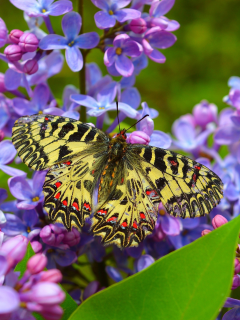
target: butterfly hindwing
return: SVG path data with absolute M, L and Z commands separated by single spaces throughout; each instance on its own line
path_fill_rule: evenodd
M 223 186 L 221 181 L 217 175 L 209 169 L 203 165 L 186 157 L 171 151 L 149 146 L 131 145 L 128 152 L 132 152 L 140 157 L 141 167 L 147 174 L 154 185 L 156 190 L 160 196 L 162 202 L 169 214 L 183 218 L 190 217 L 197 217 L 202 216 L 210 212 L 212 208 L 216 206 L 222 197 L 222 190 Z
M 93 143 L 92 153 L 90 154 L 86 151 L 79 156 L 65 162 L 52 166 L 46 176 L 45 182 L 43 187 L 43 191 L 45 196 L 45 202 L 44 206 L 49 215 L 50 219 L 55 222 L 61 222 L 69 231 L 74 226 L 78 228 L 82 227 L 86 218 L 90 216 L 93 206 L 92 201 L 94 188 L 98 180 L 106 161 L 106 147 L 100 144 L 94 145 Z
M 90 146 L 93 142 L 108 142 L 108 137 L 101 131 L 79 121 L 65 117 L 55 116 L 49 115 L 38 114 L 30 116 L 22 117 L 15 122 L 13 129 L 12 140 L 14 145 L 18 152 L 18 154 L 24 163 L 34 170 L 43 170 L 50 167 L 55 164 L 62 162 L 80 154 Z
M 108 165 L 102 178 L 99 194 L 100 202 L 95 212 L 93 219 L 93 224 L 92 229 L 95 235 L 101 236 L 102 240 L 105 244 L 114 243 L 120 247 L 125 247 L 136 246 L 149 234 L 153 231 L 158 212 L 158 205 L 160 201 L 159 195 L 154 191 L 153 187 L 147 180 L 143 171 L 138 169 L 140 163 L 132 158 L 131 162 L 125 159 L 121 161 L 114 166 Z M 109 193 L 107 200 L 101 202 L 101 185 L 104 185 L 104 189 L 107 189 Z M 115 182 L 112 183 L 114 176 Z

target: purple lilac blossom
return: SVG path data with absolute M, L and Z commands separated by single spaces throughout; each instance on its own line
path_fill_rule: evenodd
M 6 44 L 7 40 L 7 36 L 8 32 L 6 26 L 6 25 L 2 18 L 0 18 L 0 48 L 4 46 Z
M 158 116 L 158 112 L 154 109 L 149 108 L 146 102 L 142 102 L 142 110 L 139 112 L 138 116 L 138 120 L 139 120 L 144 116 L 149 113 L 149 116 L 145 118 L 137 124 L 137 130 L 142 131 L 150 137 L 149 145 L 166 149 L 170 147 L 172 140 L 169 135 L 163 132 L 158 130 L 154 130 L 154 123 L 152 119 Z
M 200 126 L 203 129 L 205 129 L 207 124 L 213 122 L 217 123 L 217 107 L 216 105 L 212 103 L 208 103 L 208 101 L 204 100 L 203 99 L 200 103 L 194 106 L 193 111 L 194 120 L 195 124 Z
M 125 22 L 125 21 L 133 19 L 140 18 L 141 14 L 141 12 L 137 10 L 128 8 L 126 9 L 121 9 L 124 7 L 128 5 L 131 1 L 132 0 L 120 0 L 122 1 L 116 0 L 91 0 L 94 5 L 100 9 L 102 9 L 102 11 L 97 12 L 94 17 L 95 21 L 96 24 L 98 28 L 102 29 L 114 27 L 116 20 L 121 23 Z
M 173 146 L 178 149 L 184 150 L 184 151 L 192 153 L 195 157 L 198 157 L 200 152 L 202 148 L 206 143 L 208 136 L 216 129 L 210 124 L 208 125 L 206 129 L 200 133 L 197 132 L 193 124 L 185 118 L 181 117 L 179 119 L 175 121 L 172 127 L 172 129 L 173 133 L 178 140 L 173 140 Z
M 26 237 L 30 240 L 34 237 L 39 233 L 41 229 L 37 226 L 39 223 L 39 217 L 35 209 L 25 210 L 21 218 L 14 214 L 6 214 L 6 221 L 5 225 L 1 228 L 2 230 L 7 236 L 12 237 L 18 235 L 22 235 Z
M 65 56 L 66 54 L 66 60 L 69 66 L 72 71 L 76 72 L 82 69 L 83 65 L 83 58 L 79 48 L 84 49 L 90 49 L 96 47 L 99 41 L 99 35 L 95 32 L 91 32 L 82 34 L 78 36 L 82 25 L 82 20 L 80 15 L 76 12 L 70 12 L 63 17 L 62 22 L 62 27 L 65 37 L 60 36 L 52 34 L 45 37 L 40 41 L 39 46 L 42 50 L 62 49 L 66 49 Z
M 64 58 L 62 54 L 58 51 L 56 50 L 50 53 L 51 54 L 46 55 L 38 61 L 38 70 L 35 74 L 26 76 L 30 86 L 39 84 L 45 82 L 49 78 L 56 74 L 58 74 L 61 70 L 64 62 Z
M 33 0 L 10 0 L 10 1 L 13 5 L 19 9 L 24 11 L 30 16 L 36 17 L 43 16 L 49 16 L 47 15 L 58 16 L 64 14 L 72 10 L 72 2 L 67 0 L 61 0 L 54 2 L 54 0 L 39 0 L 41 1 Z
M 178 22 L 174 20 L 167 19 L 164 15 L 169 11 L 170 11 L 174 4 L 175 0 L 163 0 L 161 1 L 153 1 L 151 7 L 149 11 L 149 18 L 146 19 L 148 23 L 151 27 L 158 26 L 162 29 L 166 31 L 170 31 L 171 32 L 177 30 L 180 26 Z
M 10 191 L 15 198 L 19 200 L 18 204 L 17 202 L 17 207 L 20 209 L 31 209 L 35 208 L 38 204 L 44 200 L 44 197 L 42 191 L 42 187 L 45 179 L 46 171 L 42 171 L 40 172 L 36 172 L 33 177 L 33 179 L 27 179 L 21 176 L 17 176 L 9 179 L 8 182 L 9 187 Z
M 26 176 L 26 173 L 18 169 L 17 169 L 9 166 L 7 165 L 13 161 L 16 154 L 17 153 L 11 141 L 7 140 L 4 140 L 0 142 L 0 169 L 7 174 L 11 176 Z
M 32 99 L 31 101 L 21 98 L 14 98 L 13 101 L 13 107 L 16 113 L 20 116 L 28 115 L 32 115 L 41 112 L 45 111 L 43 112 L 49 113 L 54 110 L 49 110 L 47 104 L 49 100 L 50 96 L 50 92 L 49 88 L 46 84 L 42 83 L 36 86 L 33 92 Z
M 142 47 L 136 42 L 132 40 L 131 39 L 128 35 L 124 34 L 119 34 L 121 35 L 116 36 L 113 42 L 113 47 L 108 48 L 105 52 L 104 57 L 104 64 L 108 67 L 112 66 L 114 63 L 114 65 L 116 69 L 119 73 L 120 74 L 125 77 L 128 77 L 132 75 L 134 70 L 134 66 L 131 60 L 127 58 L 127 56 L 134 57 L 139 57 L 142 51 Z
M 109 84 L 112 80 L 111 76 L 107 75 L 103 77 L 102 78 L 102 73 L 100 69 L 96 63 L 90 63 L 86 64 L 86 89 L 87 95 L 91 96 L 96 99 L 97 93 L 102 90 L 105 86 Z
M 177 39 L 176 36 L 169 32 L 161 29 L 160 27 L 156 26 L 157 27 L 153 27 L 146 32 L 143 38 L 132 37 L 137 41 L 138 41 L 142 44 L 143 50 L 143 51 L 149 58 L 155 62 L 160 63 L 164 63 L 166 60 L 165 56 L 159 51 L 156 49 L 165 49 L 171 46 L 175 43 Z

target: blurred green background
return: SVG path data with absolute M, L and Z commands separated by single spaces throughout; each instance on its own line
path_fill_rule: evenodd
M 216 104 L 220 111 L 225 106 L 221 99 L 228 93 L 227 81 L 231 75 L 240 75 L 240 61 L 239 57 L 240 47 L 240 25 L 239 21 L 240 13 L 240 1 L 236 0 L 201 1 L 187 0 L 176 0 L 174 7 L 166 16 L 179 22 L 181 26 L 179 30 L 174 32 L 178 39 L 172 47 L 161 51 L 167 56 L 166 64 L 157 64 L 150 60 L 148 68 L 142 71 L 138 77 L 135 85 L 138 89 L 142 97 L 142 101 L 146 101 L 150 107 L 156 108 L 161 113 L 155 121 L 155 128 L 166 132 L 170 132 L 173 121 L 183 114 L 191 112 L 194 105 L 205 99 Z M 23 12 L 13 6 L 10 1 L 1 1 L 0 15 L 5 21 L 9 31 L 18 28 L 24 30 L 28 29 L 27 25 L 22 16 Z M 65 63 L 62 72 L 48 81 L 56 98 L 61 99 L 64 86 L 70 83 L 79 87 L 79 81 L 78 73 L 73 73 Z M 97 30 L 94 20 L 94 13 L 99 10 L 88 0 L 84 0 L 84 32 L 97 31 L 101 34 L 102 30 Z M 87 62 L 97 62 L 105 75 L 107 71 L 103 61 L 103 54 L 98 49 L 94 49 L 87 57 Z M 61 25 L 61 17 L 50 17 L 56 34 L 62 34 Z M 7 65 L 0 60 L 0 71 L 5 72 Z M 74 11 L 77 11 L 78 0 L 73 0 Z

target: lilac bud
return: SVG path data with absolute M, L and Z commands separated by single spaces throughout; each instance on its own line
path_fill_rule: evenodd
M 210 104 L 205 100 L 202 101 L 193 108 L 193 114 L 196 125 L 198 125 L 202 127 L 203 128 L 205 128 L 207 124 L 213 122 L 217 122 L 217 106 L 214 104 Z
M 34 34 L 30 33 L 25 33 L 20 37 L 19 42 L 19 46 L 21 47 L 22 51 L 27 52 L 35 52 L 33 51 L 37 50 L 39 42 L 37 38 Z
M 44 319 L 49 320 L 56 320 L 61 319 L 61 318 L 63 314 L 63 310 L 60 306 L 56 305 L 50 306 L 43 306 L 42 310 L 40 312 Z
M 36 274 L 42 271 L 43 271 L 47 264 L 47 259 L 45 255 L 41 254 L 36 254 L 29 259 L 27 263 L 27 268 L 31 274 Z
M 19 43 L 19 39 L 22 35 L 24 32 L 20 30 L 16 29 L 15 29 L 11 31 L 9 35 L 9 39 L 15 44 L 18 44 Z
M 212 224 L 214 228 L 214 229 L 218 228 L 223 225 L 227 223 L 229 221 L 226 218 L 221 215 L 219 215 L 219 214 L 215 216 L 212 220 Z
M 203 236 L 208 234 L 212 231 L 211 230 L 205 229 L 201 232 L 201 236 Z
M 141 34 L 145 32 L 147 29 L 147 24 L 145 20 L 141 18 L 137 18 L 139 19 L 133 19 L 130 23 L 130 27 L 131 31 L 132 31 L 137 34 Z
M 141 131 L 133 131 L 135 132 L 131 133 L 127 140 L 128 143 L 134 144 L 138 143 L 136 144 L 141 144 L 148 145 L 150 141 L 150 138 L 145 132 Z
M 240 286 L 240 276 L 237 274 L 233 276 L 233 280 L 232 287 L 231 289 L 234 290 Z
M 22 260 L 25 255 L 27 248 L 28 243 L 28 239 L 25 237 L 21 235 L 18 235 L 8 240 L 4 243 L 3 244 L 0 250 L 0 252 L 6 256 L 9 264 L 10 268 L 12 267 L 20 261 Z
M 62 278 L 62 276 L 61 272 L 57 269 L 50 269 L 52 270 L 48 270 L 41 273 L 40 280 L 38 281 L 45 282 L 51 282 L 56 283 L 61 282 Z
M 60 228 L 57 226 L 51 224 L 44 227 L 43 228 L 40 233 L 40 237 L 41 237 L 43 242 L 51 246 L 59 246 L 59 245 L 62 241 L 66 232 L 66 231 L 61 228 Z
M 12 62 L 20 60 L 22 56 L 22 51 L 19 45 L 17 45 L 13 44 L 15 45 L 10 45 L 5 48 L 4 53 L 8 59 L 8 60 Z
M 69 245 L 70 247 L 75 245 L 79 243 L 80 239 L 80 234 L 78 230 L 74 228 L 73 227 L 72 231 L 67 232 L 64 236 L 63 243 Z
M 0 73 L 0 93 L 5 93 L 3 92 L 7 91 L 6 86 L 5 88 L 4 75 L 3 73 Z
M 234 264 L 234 273 L 237 274 L 240 272 L 240 263 L 238 259 L 236 258 L 235 257 Z
M 32 249 L 33 249 L 35 253 L 39 253 L 42 249 L 42 244 L 40 242 L 36 241 L 32 241 L 31 243 Z
M 38 70 L 38 62 L 34 59 L 30 59 L 32 60 L 29 60 L 25 63 L 23 68 L 23 72 L 29 75 L 31 75 L 37 72 Z
M 29 291 L 21 293 L 21 301 L 26 302 L 34 302 L 40 304 L 49 305 L 53 305 L 61 303 L 65 298 L 65 294 L 60 287 L 60 286 L 54 283 L 46 282 L 38 282 L 37 284 L 32 287 Z
M 4 138 L 4 133 L 0 128 L 0 143 Z

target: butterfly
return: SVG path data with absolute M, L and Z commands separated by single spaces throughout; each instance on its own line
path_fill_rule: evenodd
M 29 167 L 35 170 L 48 170 L 43 187 L 45 198 L 44 207 L 48 214 L 51 221 L 62 223 L 69 231 L 73 227 L 81 229 L 86 219 L 93 215 L 92 222 L 92 230 L 94 235 L 101 236 L 103 244 L 116 244 L 119 248 L 137 246 L 148 235 L 152 233 L 157 219 L 159 203 L 162 202 L 167 212 L 175 217 L 189 218 L 200 217 L 210 212 L 219 202 L 222 197 L 223 186 L 219 177 L 205 166 L 184 156 L 168 150 L 141 144 L 127 144 L 126 139 L 126 130 L 122 130 L 112 138 L 107 135 L 102 131 L 89 125 L 73 119 L 65 117 L 39 114 L 19 118 L 15 123 L 12 132 L 12 141 L 22 161 Z M 93 193 L 98 188 L 98 203 L 94 207 L 93 200 Z

